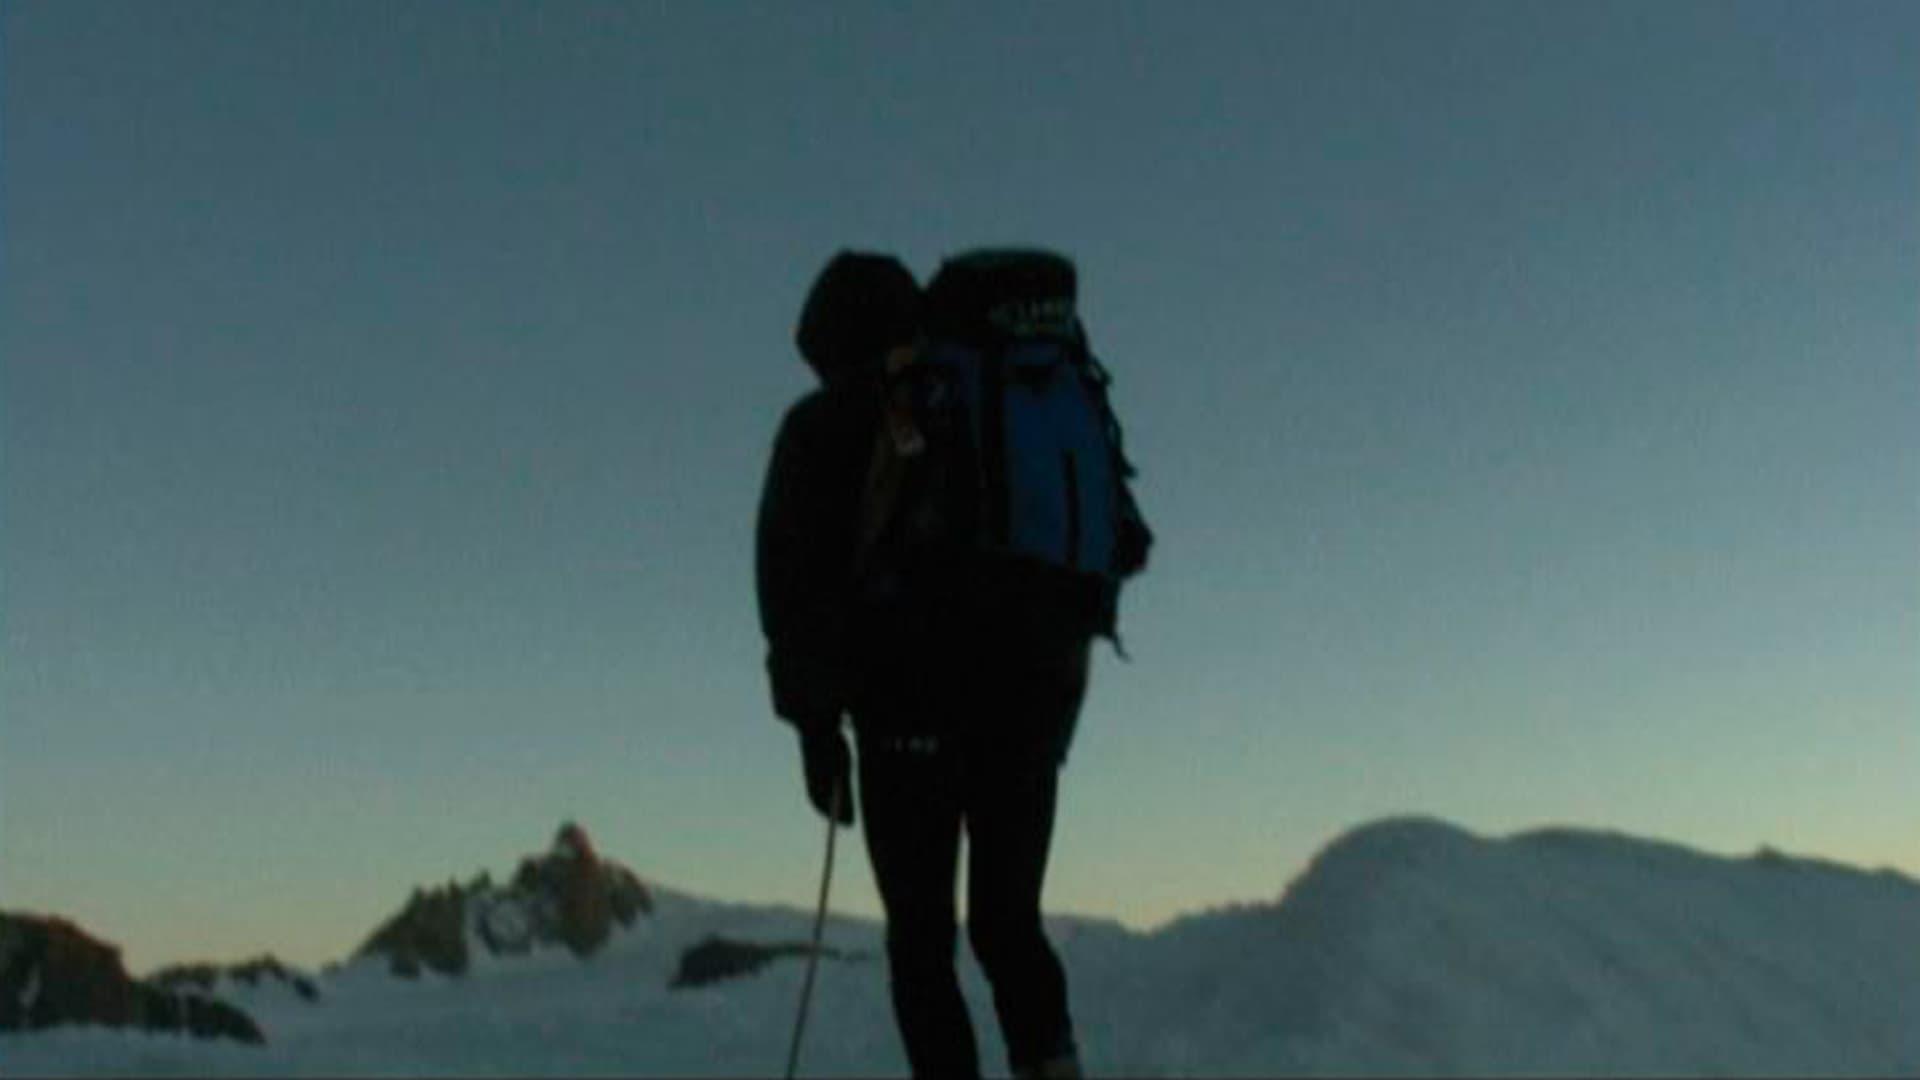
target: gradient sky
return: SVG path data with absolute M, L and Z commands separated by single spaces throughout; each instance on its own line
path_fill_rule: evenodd
M 925 276 L 944 254 L 982 243 L 1039 242 L 1073 254 L 1161 544 L 1123 612 L 1132 665 L 1103 654 L 1067 780 L 1048 905 L 1149 926 L 1187 909 L 1271 897 L 1338 831 L 1388 813 L 1429 813 L 1491 833 L 1561 823 L 1625 830 L 1737 855 L 1761 844 L 1920 875 L 1920 7 L 1909 4 L 947 5 L 163 3 L 8 2 L 0 86 L 0 409 L 5 645 L 0 721 L 0 907 L 61 911 L 126 947 L 131 966 L 270 950 L 304 964 L 342 957 L 417 884 L 507 869 L 572 816 L 645 877 L 725 898 L 810 903 L 823 837 L 802 796 L 795 743 L 768 712 L 751 583 L 751 525 L 774 424 L 810 379 L 789 343 L 794 312 L 817 267 L 840 246 L 896 251 Z M 835 886 L 840 908 L 879 910 L 857 845 Z

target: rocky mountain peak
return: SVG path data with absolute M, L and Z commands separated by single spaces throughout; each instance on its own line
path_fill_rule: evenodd
M 551 846 L 550 853 L 555 856 L 593 862 L 597 862 L 598 857 L 585 829 L 575 822 L 569 821 L 561 825 Z
M 599 856 L 586 830 L 574 821 L 562 823 L 546 853 L 523 858 L 509 883 L 499 886 L 484 872 L 463 885 L 454 880 L 437 889 L 416 889 L 403 909 L 377 929 L 356 955 L 387 956 L 395 975 L 416 977 L 423 969 L 449 975 L 465 974 L 475 948 L 494 956 L 523 955 L 543 946 L 562 945 L 583 959 L 597 952 L 618 928 L 627 928 L 653 909 L 652 896 L 642 882 L 628 868 Z
M 187 1033 L 201 1038 L 222 1038 L 257 1044 L 265 1040 L 253 1018 L 229 1004 L 131 977 L 124 968 L 119 947 L 98 939 L 71 921 L 55 917 L 0 912 L 0 1032 L 82 1025 Z

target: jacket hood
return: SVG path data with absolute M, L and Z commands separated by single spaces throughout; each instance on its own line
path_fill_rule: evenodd
M 922 293 L 914 276 L 895 256 L 842 250 L 829 261 L 816 278 L 804 302 L 795 332 L 795 344 L 810 367 L 828 385 L 850 381 L 875 369 L 881 357 L 892 346 L 913 340 L 920 328 Z

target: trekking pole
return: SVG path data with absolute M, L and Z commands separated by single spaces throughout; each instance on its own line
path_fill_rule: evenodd
M 825 863 L 819 893 L 818 907 L 812 933 L 811 946 L 785 1073 L 786 1080 L 794 1080 L 819 959 L 834 859 L 835 839 L 838 826 L 837 820 L 844 795 L 845 783 L 843 779 L 835 783 L 828 820 Z

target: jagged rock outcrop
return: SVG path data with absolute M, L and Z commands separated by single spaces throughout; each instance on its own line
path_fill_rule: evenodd
M 548 853 L 523 859 L 509 885 L 497 886 L 485 872 L 463 885 L 454 880 L 433 890 L 416 889 L 401 912 L 381 926 L 355 955 L 385 955 L 394 974 L 413 978 L 425 971 L 458 976 L 468 970 L 473 943 L 495 956 L 521 955 L 546 945 L 562 945 L 583 958 L 605 945 L 615 927 L 628 927 L 654 907 L 645 886 L 629 869 L 599 857 L 585 831 L 570 821 L 561 827 Z
M 97 939 L 69 921 L 60 918 L 0 913 L 0 1031 L 34 1030 L 69 1025 L 90 1025 L 185 1033 L 204 1038 L 226 1038 L 257 1045 L 265 1041 L 262 1031 L 249 1015 L 230 1004 L 196 994 L 176 991 L 127 975 L 118 947 Z
M 815 947 L 805 943 L 766 944 L 733 940 L 714 935 L 710 935 L 682 953 L 678 970 L 669 985 L 673 989 L 697 988 L 727 979 L 752 975 L 776 959 L 787 956 L 807 956 Z M 821 955 L 831 959 L 848 959 L 846 955 L 832 948 L 821 947 Z
M 357 954 L 388 956 L 393 974 L 411 978 L 419 976 L 423 969 L 447 975 L 464 974 L 468 965 L 466 928 L 468 893 L 486 886 L 480 880 L 465 888 L 451 880 L 446 886 L 431 890 L 415 889 L 404 908 L 377 930 Z
M 256 988 L 263 983 L 280 983 L 306 1001 L 315 1002 L 321 997 L 318 985 L 312 977 L 288 967 L 270 953 L 236 964 L 221 965 L 208 963 L 170 965 L 150 974 L 147 980 L 157 986 L 172 990 L 196 989 L 210 995 L 217 994 L 220 981 L 225 980 Z

